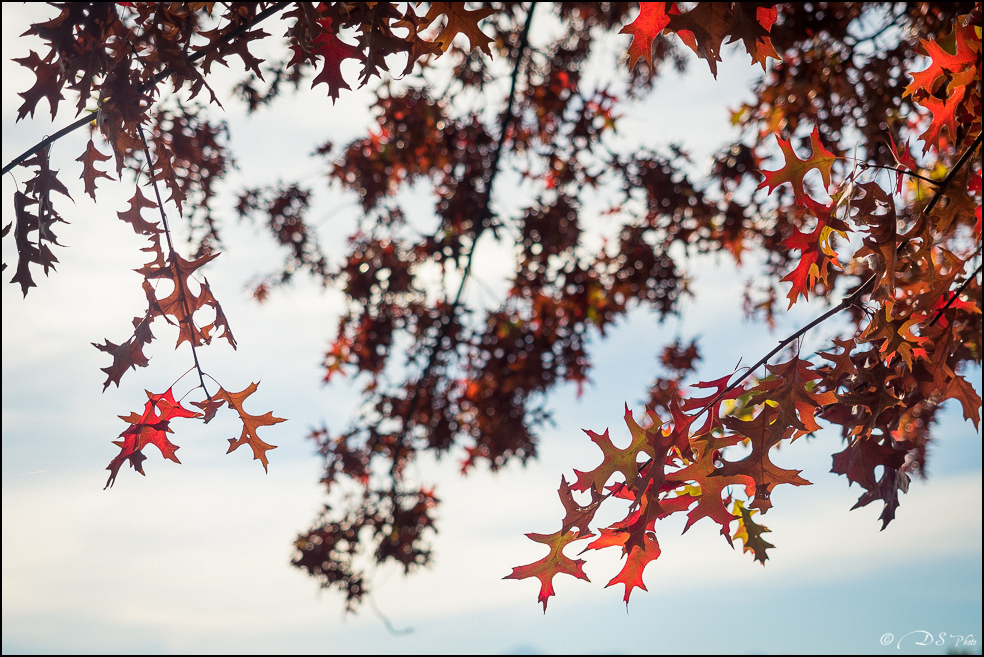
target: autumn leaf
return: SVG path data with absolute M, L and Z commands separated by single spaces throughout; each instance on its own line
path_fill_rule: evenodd
M 582 506 L 575 501 L 569 485 L 566 478 L 562 476 L 561 484 L 558 491 L 565 510 L 562 531 L 566 533 L 571 529 L 577 529 L 578 533 L 587 536 L 590 532 L 589 524 L 593 519 L 595 512 L 605 497 L 595 489 L 591 488 L 592 501 L 586 506 Z
M 953 39 L 955 50 L 953 54 L 945 50 L 936 39 L 920 39 L 920 45 L 931 60 L 930 64 L 925 70 L 909 73 L 913 80 L 905 89 L 904 95 L 908 96 L 923 92 L 932 96 L 940 82 L 944 81 L 946 72 L 957 73 L 967 68 L 972 68 L 979 60 L 981 48 L 980 34 L 976 34 L 972 26 L 957 26 L 951 35 Z M 955 90 L 949 89 L 950 94 Z
M 975 390 L 971 383 L 967 381 L 964 377 L 958 374 L 954 374 L 946 389 L 943 394 L 945 399 L 957 399 L 961 404 L 964 418 L 973 422 L 975 429 L 979 429 L 981 416 L 982 400 Z
M 782 60 L 772 43 L 769 33 L 778 16 L 778 8 L 774 6 L 762 6 L 757 3 L 735 3 L 734 25 L 732 29 L 732 36 L 729 43 L 741 38 L 747 52 L 755 63 L 760 64 L 765 71 L 768 59 Z
M 731 430 L 743 437 L 750 439 L 752 452 L 738 461 L 732 462 L 724 459 L 717 473 L 723 476 L 746 475 L 755 480 L 756 488 L 755 500 L 750 504 L 764 513 L 772 506 L 771 495 L 773 488 L 778 484 L 807 485 L 811 483 L 799 476 L 801 470 L 784 469 L 777 466 L 772 462 L 770 452 L 788 433 L 792 433 L 793 429 L 775 421 L 777 414 L 767 405 L 751 420 L 742 420 L 732 417 L 725 418 L 724 423 Z
M 942 131 L 945 130 L 951 142 L 955 141 L 957 121 L 956 112 L 961 105 L 965 88 L 961 87 L 944 101 L 931 96 L 920 103 L 933 114 L 933 118 L 919 138 L 924 144 L 924 151 L 930 147 L 939 150 L 941 145 Z
M 172 253 L 169 263 L 162 267 L 153 269 L 145 274 L 147 279 L 165 278 L 173 281 L 173 289 L 165 298 L 156 300 L 152 305 L 151 314 L 166 317 L 173 317 L 180 328 L 176 347 L 186 340 L 197 346 L 208 342 L 209 338 L 194 324 L 193 313 L 206 305 L 210 305 L 214 298 L 204 288 L 196 294 L 190 290 L 189 279 L 196 270 L 218 256 L 218 252 L 204 255 L 192 261 L 188 261 L 176 253 Z
M 112 460 L 107 468 L 111 472 L 105 488 L 111 487 L 114 483 L 121 466 L 128 461 L 134 469 L 143 474 L 142 462 L 147 458 L 141 451 L 150 443 L 157 447 L 165 458 L 180 463 L 174 452 L 179 448 L 167 439 L 167 434 L 172 432 L 168 423 L 174 418 L 199 418 L 202 414 L 185 409 L 174 397 L 170 387 L 164 394 L 156 394 L 146 391 L 148 398 L 143 412 L 140 416 L 135 413 L 119 417 L 131 425 L 120 434 L 121 440 L 112 442 L 120 448 L 120 453 Z
M 314 41 L 315 47 L 311 49 L 314 54 L 323 57 L 322 69 L 312 81 L 311 87 L 324 83 L 328 85 L 328 93 L 332 100 L 337 100 L 342 89 L 350 89 L 340 70 L 341 63 L 346 59 L 358 59 L 359 49 L 340 40 L 332 28 L 332 18 L 324 18 L 317 21 L 324 31 L 317 35 Z M 295 46 L 295 62 L 299 55 L 299 47 Z
M 822 407 L 836 402 L 837 398 L 834 392 L 817 389 L 813 384 L 823 376 L 813 369 L 810 362 L 795 356 L 786 362 L 765 366 L 772 376 L 761 381 L 752 390 L 757 401 L 769 400 L 778 410 L 775 421 L 779 427 L 794 427 L 793 438 L 820 430 L 815 418 L 816 412 Z
M 623 599 L 627 607 L 630 596 L 634 588 L 639 588 L 644 591 L 648 591 L 643 579 L 643 574 L 647 565 L 659 557 L 661 552 L 658 542 L 654 535 L 647 534 L 644 539 L 644 545 L 632 547 L 620 572 L 607 583 L 605 588 L 618 584 L 623 584 L 625 588 Z
M 109 160 L 111 157 L 100 152 L 95 146 L 93 140 L 90 139 L 85 152 L 76 161 L 83 162 L 83 172 L 80 178 L 84 179 L 84 186 L 85 192 L 95 201 L 96 180 L 99 178 L 106 178 L 110 180 L 116 180 L 111 176 L 95 167 L 97 162 Z
M 758 511 L 746 509 L 740 500 L 735 500 L 734 509 L 738 518 L 738 525 L 732 538 L 741 540 L 743 544 L 743 552 L 752 552 L 754 559 L 758 561 L 764 566 L 768 556 L 765 550 L 776 547 L 763 539 L 762 534 L 771 532 L 766 526 L 755 523 L 752 517 Z
M 129 224 L 137 234 L 150 236 L 159 234 L 163 232 L 159 222 L 153 222 L 145 220 L 141 215 L 141 210 L 147 208 L 157 208 L 157 204 L 144 196 L 139 187 L 135 187 L 134 195 L 129 202 L 130 206 L 129 209 L 123 212 L 117 212 L 119 219 Z
M 479 21 L 496 12 L 490 7 L 473 10 L 465 9 L 465 3 L 431 2 L 428 12 L 424 17 L 424 25 L 430 25 L 439 15 L 447 15 L 447 23 L 440 32 L 433 42 L 439 46 L 442 52 L 447 52 L 455 36 L 460 33 L 465 35 L 469 41 L 469 52 L 477 48 L 487 55 L 491 56 L 490 44 L 493 40 L 482 32 L 478 24 Z
M 226 453 L 230 453 L 246 443 L 251 447 L 255 460 L 259 460 L 267 472 L 268 464 L 266 452 L 277 447 L 265 442 L 258 437 L 257 431 L 260 427 L 273 425 L 285 421 L 283 418 L 274 417 L 271 411 L 259 416 L 255 416 L 248 413 L 243 409 L 243 405 L 248 397 L 256 391 L 258 383 L 251 383 L 247 388 L 239 392 L 231 393 L 221 388 L 212 396 L 213 400 L 225 401 L 233 409 L 238 413 L 243 423 L 243 429 L 241 435 L 238 439 L 229 439 L 230 447 Z
M 558 574 L 567 574 L 586 581 L 590 581 L 583 569 L 584 559 L 573 560 L 563 554 L 563 550 L 570 542 L 591 537 L 591 535 L 581 535 L 576 531 L 558 532 L 548 535 L 529 533 L 525 535 L 532 540 L 550 547 L 550 551 L 547 556 L 533 563 L 524 566 L 514 567 L 512 572 L 503 579 L 523 579 L 535 576 L 541 583 L 538 601 L 542 603 L 545 614 L 549 597 L 555 595 L 552 581 L 554 576 Z
M 725 489 L 733 485 L 744 487 L 755 484 L 753 477 L 743 474 L 724 476 L 718 474 L 716 461 L 721 450 L 739 443 L 744 439 L 738 435 L 716 438 L 708 434 L 691 439 L 691 446 L 695 452 L 692 462 L 680 470 L 667 474 L 667 481 L 684 482 L 693 482 L 699 487 L 700 493 L 697 499 L 697 505 L 688 513 L 688 519 L 683 531 L 685 532 L 698 520 L 705 517 L 709 518 L 720 525 L 721 533 L 730 541 L 730 524 L 735 518 L 727 509 L 723 500 Z
M 47 98 L 50 107 L 52 119 L 55 117 L 59 101 L 63 99 L 59 82 L 61 68 L 58 63 L 53 61 L 54 51 L 43 59 L 31 49 L 28 56 L 23 58 L 14 58 L 13 61 L 29 69 L 36 77 L 35 83 L 29 91 L 18 93 L 24 100 L 18 112 L 17 122 L 29 114 L 33 117 L 36 106 L 41 98 Z
M 777 187 L 784 183 L 790 183 L 793 188 L 796 203 L 801 206 L 805 206 L 804 175 L 815 169 L 820 171 L 825 187 L 829 188 L 831 181 L 830 177 L 832 164 L 837 159 L 835 155 L 827 150 L 820 141 L 819 128 L 815 127 L 811 134 L 812 154 L 806 160 L 800 160 L 793 150 L 789 140 L 776 135 L 778 143 L 785 159 L 785 164 L 781 169 L 774 171 L 762 171 L 765 178 L 757 189 L 767 187 L 770 193 Z
M 641 2 L 640 7 L 640 13 L 633 22 L 626 25 L 620 30 L 619 34 L 628 34 L 632 36 L 632 41 L 628 50 L 629 61 L 628 65 L 630 69 L 635 67 L 640 58 L 644 58 L 649 65 L 653 69 L 652 51 L 654 40 L 670 22 L 669 16 L 666 15 L 666 2 Z
M 734 11 L 731 3 L 709 2 L 700 2 L 691 10 L 670 16 L 669 29 L 677 33 L 681 40 L 701 58 L 706 60 L 714 77 L 717 78 L 717 62 L 721 61 L 720 50 L 722 43 L 733 27 Z
M 30 233 L 38 229 L 39 224 L 37 215 L 31 213 L 28 208 L 38 202 L 17 190 L 14 197 L 15 212 L 14 237 L 18 253 L 18 262 L 15 275 L 11 278 L 10 283 L 20 283 L 23 296 L 26 297 L 28 290 L 32 287 L 36 287 L 30 269 L 30 262 L 40 263 L 42 258 L 40 250 L 31 239 Z M 49 258 L 54 261 L 53 253 Z
M 143 352 L 143 348 L 153 340 L 149 320 L 145 317 L 134 319 L 135 329 L 134 334 L 123 344 L 118 345 L 106 339 L 103 344 L 92 343 L 97 349 L 113 355 L 113 365 L 100 369 L 108 375 L 104 383 L 103 392 L 112 382 L 119 386 L 121 378 L 126 371 L 138 367 L 145 367 L 149 364 L 149 360 Z
M 611 476 L 616 472 L 620 472 L 625 478 L 625 482 L 630 484 L 635 481 L 638 475 L 638 456 L 642 452 L 652 457 L 656 455 L 649 434 L 660 431 L 661 422 L 655 414 L 651 413 L 650 417 L 654 424 L 645 430 L 633 421 L 631 413 L 626 405 L 625 413 L 626 421 L 629 426 L 632 439 L 630 445 L 624 449 L 616 448 L 610 439 L 608 429 L 602 435 L 589 430 L 585 431 L 591 439 L 603 451 L 603 461 L 597 468 L 588 472 L 575 471 L 577 480 L 573 487 L 575 490 L 582 491 L 593 489 L 600 493 Z

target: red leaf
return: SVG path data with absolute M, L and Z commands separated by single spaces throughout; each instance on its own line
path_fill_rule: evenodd
M 623 27 L 619 33 L 632 35 L 632 41 L 628 49 L 629 63 L 629 69 L 634 68 L 640 58 L 644 58 L 652 69 L 653 65 L 652 54 L 654 40 L 670 22 L 670 18 L 666 14 L 666 2 L 642 2 L 640 6 L 640 13 L 633 22 Z
M 924 151 L 930 147 L 939 151 L 941 147 L 942 131 L 946 129 L 950 142 L 956 142 L 956 127 L 957 123 L 956 112 L 963 100 L 965 88 L 960 86 L 955 92 L 948 96 L 945 101 L 932 96 L 926 98 L 920 103 L 933 114 L 933 119 L 919 138 L 924 142 Z
M 148 398 L 142 416 L 132 412 L 129 416 L 119 416 L 131 425 L 119 435 L 123 440 L 112 442 L 120 448 L 120 453 L 112 460 L 107 468 L 111 472 L 105 488 L 112 487 L 120 468 L 128 460 L 133 468 L 143 475 L 142 462 L 146 459 L 141 450 L 148 444 L 154 444 L 167 459 L 180 463 L 175 454 L 178 447 L 169 441 L 166 434 L 171 432 L 168 421 L 177 418 L 190 418 L 201 417 L 200 413 L 191 411 L 181 406 L 173 397 L 170 387 L 165 393 L 158 395 L 147 391 Z
M 341 64 L 346 58 L 358 59 L 359 49 L 343 42 L 337 38 L 336 34 L 331 28 L 332 18 L 324 18 L 317 21 L 325 30 L 314 39 L 316 46 L 311 51 L 324 58 L 322 71 L 312 81 L 312 87 L 323 83 L 328 85 L 328 94 L 335 101 L 338 97 L 341 89 L 352 89 L 345 81 L 340 69 Z M 299 55 L 299 47 L 295 46 L 295 61 Z
M 647 534 L 644 539 L 645 545 L 633 547 L 621 571 L 607 584 L 605 588 L 618 584 L 622 584 L 626 587 L 623 599 L 627 607 L 632 590 L 637 587 L 648 592 L 643 580 L 643 572 L 648 563 L 658 558 L 662 552 L 655 537 Z

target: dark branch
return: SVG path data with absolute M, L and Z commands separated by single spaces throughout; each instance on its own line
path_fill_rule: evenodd
M 486 228 L 490 227 L 492 214 L 490 208 L 494 180 L 498 174 L 501 157 L 509 127 L 513 119 L 515 98 L 522 61 L 528 46 L 528 38 L 536 3 L 530 3 L 523 30 L 521 34 L 511 79 L 511 86 L 505 110 L 500 121 L 497 141 L 481 201 L 480 222 L 465 258 L 461 281 L 451 306 L 450 314 L 455 315 L 461 304 L 464 289 L 470 275 L 475 251 L 480 237 Z M 427 363 L 420 375 L 419 381 L 425 380 L 434 368 L 443 338 L 446 337 L 452 325 L 450 321 L 443 324 L 431 348 Z M 413 415 L 419 402 L 419 387 L 414 387 L 406 416 L 407 421 Z M 408 428 L 405 423 L 403 431 L 404 436 Z

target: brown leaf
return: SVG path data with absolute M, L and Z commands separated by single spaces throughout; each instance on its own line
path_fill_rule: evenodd
M 213 399 L 227 402 L 231 408 L 237 411 L 243 423 L 243 430 L 239 439 L 229 439 L 230 445 L 227 454 L 233 451 L 243 444 L 249 444 L 252 449 L 255 460 L 260 460 L 266 472 L 268 463 L 266 452 L 277 447 L 265 442 L 258 437 L 257 432 L 258 427 L 273 425 L 285 421 L 285 419 L 274 417 L 271 411 L 259 416 L 248 414 L 243 408 L 244 401 L 258 388 L 258 383 L 251 383 L 247 388 L 240 392 L 230 393 L 221 388 L 213 395 Z

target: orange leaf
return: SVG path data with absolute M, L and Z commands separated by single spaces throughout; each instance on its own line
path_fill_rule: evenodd
M 591 537 L 591 535 L 581 535 L 575 531 L 569 531 L 565 533 L 559 531 L 550 535 L 531 533 L 525 535 L 533 541 L 544 544 L 550 547 L 550 553 L 542 559 L 530 564 L 513 568 L 513 572 L 502 579 L 523 579 L 535 576 L 541 583 L 538 601 L 542 603 L 545 613 L 549 597 L 555 595 L 552 580 L 556 574 L 567 574 L 586 581 L 590 581 L 583 569 L 584 559 L 573 560 L 563 554 L 564 547 L 573 541 Z
M 230 393 L 221 388 L 213 395 L 213 399 L 227 402 L 231 408 L 237 411 L 244 425 L 240 439 L 229 439 L 230 445 L 227 453 L 231 453 L 243 444 L 249 444 L 253 451 L 254 460 L 260 460 L 266 472 L 268 464 L 266 452 L 277 447 L 265 442 L 258 437 L 257 432 L 258 427 L 273 425 L 285 421 L 285 419 L 274 417 L 271 411 L 261 416 L 255 416 L 248 413 L 243 409 L 244 402 L 258 387 L 258 383 L 251 383 L 247 388 L 240 392 Z

